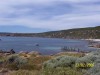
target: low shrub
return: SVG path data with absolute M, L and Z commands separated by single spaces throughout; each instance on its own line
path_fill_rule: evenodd
M 6 60 L 0 59 L 0 65 L 4 63 L 4 61 Z
M 33 59 L 33 63 L 36 64 L 42 64 L 46 61 L 50 60 L 52 58 L 49 56 L 39 56 L 34 58 Z M 32 60 L 31 58 L 30 60 Z
M 92 68 L 88 70 L 88 73 L 91 75 L 100 75 L 100 63 L 96 64 L 94 64 L 96 65 Z
M 49 69 L 44 69 L 42 74 L 40 75 L 83 75 L 83 73 L 71 68 L 66 67 L 68 68 L 62 67 L 59 67 L 51 69 L 47 68 Z
M 96 55 L 100 55 L 100 50 L 95 50 L 97 51 L 93 51 L 89 54 Z
M 94 67 L 91 68 L 87 70 L 87 73 L 90 75 L 100 75 L 100 50 L 96 50 L 98 51 L 94 51 L 90 53 L 89 54 L 89 55 L 87 59 L 88 60 L 92 60 L 93 64 L 94 62 Z
M 4 63 L 5 61 L 5 57 L 1 56 L 0 57 L 0 65 Z
M 14 70 L 19 69 L 21 66 L 26 64 L 27 63 L 27 59 L 22 58 L 17 55 L 10 55 L 6 60 L 6 65 L 4 66 L 12 70 Z
M 44 63 L 43 68 L 50 68 L 63 67 L 71 67 L 76 63 L 74 62 L 78 59 L 76 57 L 68 56 L 60 56 L 58 57 L 57 57 L 48 61 Z
M 28 63 L 26 64 L 22 64 L 24 65 L 19 66 L 19 69 L 24 70 L 35 70 L 36 68 L 35 69 L 36 65 Z
M 93 55 L 88 55 L 83 57 L 82 57 L 78 59 L 77 59 L 76 63 L 91 63 L 95 62 L 95 61 L 97 58 L 97 56 Z

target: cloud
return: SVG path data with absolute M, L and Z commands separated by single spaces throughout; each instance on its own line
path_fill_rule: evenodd
M 73 28 L 82 27 L 96 26 L 100 24 L 100 6 L 100 1 L 98 0 L 66 0 L 2 0 L 4 1 L 0 1 L 0 6 L 1 4 L 0 11 L 0 26 L 13 25 L 11 26 L 17 25 L 24 26 L 32 28 L 40 28 L 44 29 L 57 30 Z

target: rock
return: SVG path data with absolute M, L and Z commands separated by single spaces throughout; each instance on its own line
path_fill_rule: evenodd
M 36 42 L 35 46 L 39 46 L 38 42 L 37 44 Z
M 1 51 L 0 49 L 0 53 L 3 53 L 2 49 Z
M 15 54 L 15 52 L 12 48 L 10 51 L 11 54 Z

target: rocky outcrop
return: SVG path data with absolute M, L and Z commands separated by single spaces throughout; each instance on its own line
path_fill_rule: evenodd
M 17 53 L 12 49 L 10 51 L 6 51 L 0 50 L 0 55 L 5 56 Z

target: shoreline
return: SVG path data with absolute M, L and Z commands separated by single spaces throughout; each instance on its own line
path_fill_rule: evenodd
M 89 47 L 89 48 L 93 48 L 100 49 L 100 48 L 93 47 Z
M 81 39 L 84 40 L 91 41 L 100 42 L 100 39 Z
M 93 48 L 100 49 L 100 39 L 85 39 L 90 42 L 90 46 L 89 44 L 88 47 Z

